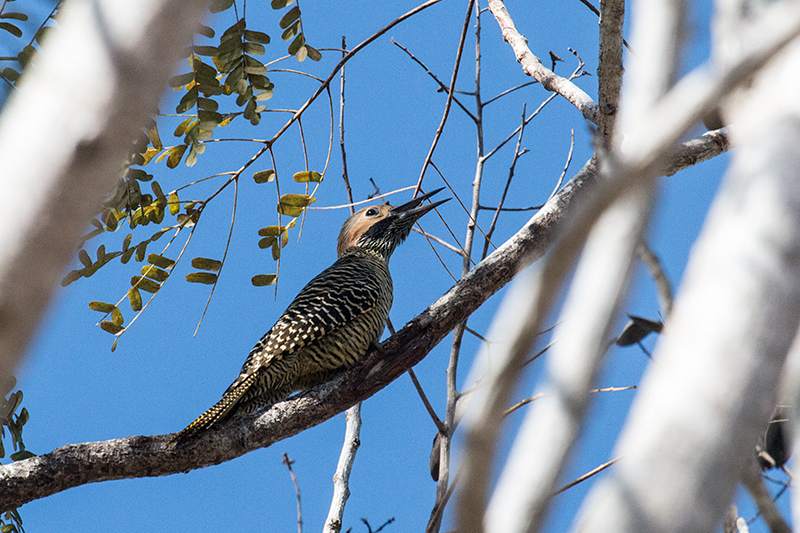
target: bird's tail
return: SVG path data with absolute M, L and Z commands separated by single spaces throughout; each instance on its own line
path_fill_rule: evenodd
M 207 430 L 227 417 L 245 394 L 250 388 L 257 378 L 257 373 L 253 373 L 240 383 L 225 393 L 219 402 L 206 411 L 195 420 L 188 426 L 177 434 L 167 442 L 165 446 L 167 446 L 181 442 L 198 433 Z

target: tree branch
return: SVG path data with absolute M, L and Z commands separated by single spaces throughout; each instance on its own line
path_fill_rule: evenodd
M 586 165 L 564 188 L 504 244 L 469 272 L 445 294 L 381 345 L 383 354 L 371 353 L 358 365 L 331 382 L 276 405 L 266 412 L 234 418 L 183 446 L 163 448 L 171 435 L 137 436 L 106 441 L 67 445 L 44 455 L 6 465 L 0 471 L 0 512 L 84 484 L 111 480 L 169 475 L 222 463 L 287 438 L 321 423 L 376 393 L 416 364 L 461 321 L 473 312 L 522 269 L 541 257 L 550 247 L 568 206 L 589 192 L 596 177 L 592 168 Z M 722 145 L 709 138 L 702 139 L 690 147 L 706 154 L 710 148 L 722 154 Z M 666 170 L 677 172 L 680 168 L 675 166 Z
M 587 120 L 597 123 L 598 106 L 588 94 L 567 79 L 557 75 L 551 70 L 545 67 L 537 56 L 532 53 L 527 44 L 527 39 L 518 32 L 511 17 L 502 0 L 489 0 L 489 8 L 500 26 L 504 40 L 511 46 L 517 60 L 521 65 L 525 73 L 540 82 L 546 90 L 560 94 L 576 107 Z

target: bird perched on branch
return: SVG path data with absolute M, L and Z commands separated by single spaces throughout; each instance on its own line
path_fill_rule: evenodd
M 438 189 L 397 207 L 385 205 L 364 208 L 349 217 L 341 229 L 337 246 L 338 260 L 312 280 L 304 287 L 271 329 L 265 334 L 251 351 L 238 376 L 223 395 L 222 399 L 169 441 L 168 445 L 184 440 L 235 414 L 245 414 L 271 405 L 286 398 L 294 391 L 304 390 L 329 380 L 342 370 L 353 367 L 381 337 L 392 304 L 393 291 L 388 262 L 397 245 L 403 242 L 418 219 L 432 209 L 448 200 L 424 204 L 426 200 L 443 189 Z

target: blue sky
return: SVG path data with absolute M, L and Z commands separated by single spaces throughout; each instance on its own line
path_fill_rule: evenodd
M 117 301 L 140 265 L 109 265 L 90 278 L 58 290 L 17 377 L 32 418 L 24 430 L 27 447 L 38 454 L 71 443 L 177 431 L 214 403 L 235 377 L 248 352 L 305 283 L 335 260 L 335 238 L 348 211 L 309 210 L 299 244 L 295 228 L 283 253 L 278 293 L 249 285 L 251 276 L 276 271 L 270 252 L 258 248 L 257 228 L 277 223 L 275 184 L 254 184 L 248 172 L 243 176 L 231 249 L 217 291 L 197 335 L 193 337 L 209 288 L 180 280 L 190 270 L 186 261 L 111 354 L 111 336 L 94 326 L 100 315 L 86 307 L 89 300 Z M 343 414 L 295 437 L 219 466 L 162 478 L 126 480 L 87 485 L 27 504 L 20 509 L 28 532 L 57 530 L 297 531 L 294 487 L 280 456 L 289 454 L 301 488 L 305 531 L 320 531 L 330 503 L 333 476 L 344 433 Z M 345 122 L 348 165 L 354 196 L 360 201 L 372 192 L 371 177 L 383 192 L 415 184 L 446 100 L 426 74 L 389 40 L 405 45 L 446 83 L 449 79 L 467 3 L 447 0 L 394 28 L 347 64 Z M 407 375 L 364 403 L 361 444 L 353 471 L 343 530 L 366 531 L 362 517 L 375 528 L 391 517 L 396 520 L 383 531 L 423 531 L 434 500 L 435 484 L 428 476 L 428 457 L 435 430 Z M 569 176 L 591 155 L 591 132 L 576 110 L 558 97 L 528 127 L 522 146 L 530 151 L 519 160 L 507 206 L 519 207 L 543 203 L 562 171 L 574 129 L 575 151 Z M 693 242 L 727 164 L 727 155 L 662 180 L 650 242 L 677 287 Z M 535 53 L 545 60 L 551 50 L 565 60 L 556 70 L 566 76 L 577 64 L 568 47 L 578 51 L 591 74 L 597 69 L 597 18 L 578 1 L 510 2 L 506 5 Z M 344 34 L 350 48 L 417 4 L 410 2 L 305 2 L 301 4 L 307 41 L 317 48 L 338 47 Z M 413 233 L 391 260 L 396 295 L 391 319 L 398 328 L 445 292 L 453 282 L 422 237 Z M 565 482 L 608 460 L 635 391 L 596 394 L 589 421 Z M 469 201 L 475 165 L 474 125 L 454 105 L 434 161 L 466 205 Z M 482 17 L 482 90 L 484 99 L 527 81 L 488 11 Z M 250 142 L 211 144 L 196 166 L 169 171 L 162 163 L 147 166 L 166 191 L 213 173 L 237 169 L 259 148 Z M 518 126 L 524 102 L 531 112 L 548 94 L 534 84 L 486 107 L 486 145 L 489 150 Z M 231 214 L 232 192 L 227 190 L 208 209 L 186 254 L 221 259 Z M 636 385 L 649 361 L 636 347 L 610 351 L 598 387 Z M 322 170 L 327 152 L 330 123 L 325 98 L 321 97 L 303 118 L 311 170 Z M 439 415 L 443 415 L 449 336 L 415 370 Z M 305 168 L 296 126 L 275 145 L 281 192 L 303 192 L 290 175 Z M 276 87 L 270 108 L 297 108 L 316 87 L 315 82 L 285 72 L 269 75 Z M 693 4 L 686 69 L 699 65 L 708 54 L 709 1 Z M 249 26 L 273 35 L 265 58 L 284 54 L 275 15 L 267 2 L 251 0 L 247 5 Z M 482 203 L 495 205 L 506 180 L 513 141 L 487 163 Z M 566 531 L 591 481 L 556 498 L 546 531 Z M 657 319 L 658 307 L 652 283 L 640 268 L 626 312 Z M 315 207 L 346 203 L 337 144 Z M 233 124 L 218 131 L 218 137 L 269 138 L 285 122 L 286 114 L 268 113 L 256 129 Z M 324 78 L 340 55 L 325 51 L 321 63 L 284 61 L 277 68 L 300 69 Z M 457 88 L 468 92 L 474 89 L 474 34 L 470 32 Z M 530 212 L 504 214 L 493 239 L 499 245 L 529 218 Z M 440 211 L 462 243 L 468 216 L 453 200 Z M 470 327 L 484 334 L 503 293 L 493 298 L 470 319 Z M 459 372 L 462 384 L 480 344 L 476 338 L 466 335 Z M 530 396 L 543 365 L 533 364 L 516 398 Z M 427 231 L 452 242 L 442 222 L 429 213 L 421 224 Z M 125 234 L 120 231 L 88 245 L 90 255 L 101 242 L 115 250 Z M 460 273 L 461 259 L 440 246 L 437 250 L 453 273 Z M 523 412 L 510 416 L 502 450 L 507 450 Z M 234 23 L 231 11 L 208 21 L 219 31 Z M 596 96 L 596 77 L 583 75 L 576 84 Z M 444 184 L 430 169 L 424 183 L 429 190 Z M 168 91 L 161 111 L 173 111 L 177 96 Z M 160 131 L 165 145 L 173 144 L 170 126 Z M 411 194 L 401 192 L 392 203 L 403 203 Z M 487 226 L 492 214 L 484 211 L 479 222 Z M 149 236 L 150 228 L 134 235 L 134 241 Z M 266 159 L 250 170 L 272 168 Z M 442 531 L 453 524 L 448 515 Z

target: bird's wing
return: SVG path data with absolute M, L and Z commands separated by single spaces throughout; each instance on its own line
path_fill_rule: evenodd
M 381 296 L 382 278 L 378 272 L 370 268 L 364 268 L 363 263 L 351 256 L 344 256 L 309 282 L 300 292 L 284 312 L 277 322 L 259 341 L 251 351 L 236 381 L 231 385 L 231 389 L 255 370 L 288 353 L 293 353 L 344 326 L 376 306 Z M 387 268 L 382 263 L 379 268 Z

